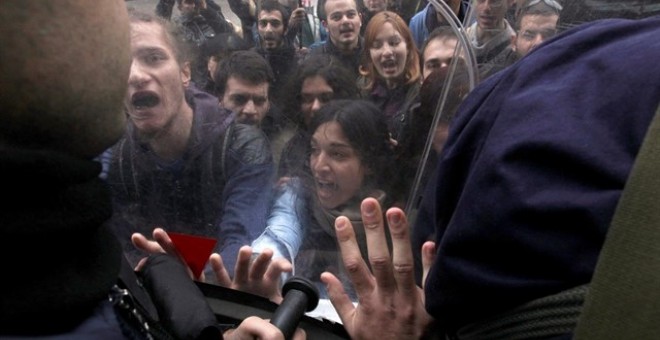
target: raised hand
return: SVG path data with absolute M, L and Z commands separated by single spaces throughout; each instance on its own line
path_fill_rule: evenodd
M 335 228 L 343 260 L 358 296 L 358 303 L 356 307 L 345 292 L 341 283 L 333 274 L 326 272 L 322 274 L 321 279 L 328 287 L 328 294 L 346 329 L 352 339 L 419 339 L 433 320 L 424 309 L 424 294 L 422 289 L 415 284 L 413 261 L 408 223 L 404 212 L 398 208 L 390 208 L 386 214 L 392 239 L 392 257 L 387 245 L 381 207 L 376 199 L 368 198 L 362 202 L 361 209 L 372 273 L 362 258 L 351 223 L 347 218 L 342 216 L 336 219 Z M 433 242 L 426 242 L 423 248 L 425 276 L 433 260 L 434 246 Z
M 219 254 L 212 254 L 210 258 L 211 266 L 215 273 L 219 284 L 226 287 L 247 292 L 265 297 L 276 303 L 280 303 L 283 298 L 280 291 L 280 278 L 282 273 L 288 273 L 292 272 L 292 265 L 284 258 L 272 259 L 273 253 L 270 249 L 266 249 L 253 259 L 251 246 L 243 246 L 239 251 L 234 272 L 234 276 L 233 280 L 230 278 Z
M 179 259 L 186 267 L 191 278 L 200 281 L 205 281 L 204 273 L 202 272 L 199 277 L 194 277 L 190 268 L 186 264 L 185 260 L 177 250 L 174 244 L 166 232 L 166 231 L 161 228 L 155 228 L 152 233 L 153 241 L 148 239 L 140 233 L 134 233 L 131 237 L 131 241 L 135 247 L 149 254 L 166 253 Z M 143 266 L 146 260 L 146 256 L 144 259 L 140 260 L 135 269 L 139 271 Z
M 296 31 L 300 29 L 305 19 L 306 15 L 305 9 L 301 7 L 299 7 L 292 12 L 290 16 L 288 25 L 288 29 L 296 30 Z

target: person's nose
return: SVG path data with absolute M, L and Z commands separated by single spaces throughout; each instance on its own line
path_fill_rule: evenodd
M 393 54 L 393 50 L 391 46 L 388 44 L 383 44 L 382 49 L 382 54 L 385 56 L 389 56 Z
M 257 114 L 256 105 L 255 107 L 254 101 L 251 99 L 246 102 L 241 111 L 242 114 L 248 118 L 253 119 L 254 119 Z
M 128 82 L 128 86 L 141 87 L 146 83 L 149 78 L 147 74 L 142 66 L 137 60 L 133 60 L 130 68 Z
M 317 98 L 316 97 L 312 103 L 311 110 L 312 112 L 316 112 L 321 108 L 322 104 L 322 102 Z
M 330 169 L 329 168 L 327 160 L 327 156 L 325 152 L 321 151 L 319 153 L 312 158 L 311 166 L 313 171 L 316 173 L 322 173 L 326 172 Z

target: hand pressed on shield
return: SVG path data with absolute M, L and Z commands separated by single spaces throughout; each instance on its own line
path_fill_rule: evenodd
M 266 249 L 252 260 L 252 248 L 248 246 L 243 246 L 239 251 L 234 272 L 234 277 L 232 281 L 225 267 L 219 254 L 212 254 L 210 258 L 211 265 L 216 275 L 216 279 L 221 286 L 243 291 L 265 297 L 276 303 L 280 303 L 283 299 L 280 290 L 280 278 L 282 273 L 286 272 L 288 273 L 292 272 L 292 264 L 283 258 L 272 259 L 273 253 L 271 249 Z
M 148 239 L 140 233 L 132 233 L 131 240 L 134 246 L 148 254 L 166 253 L 179 259 L 186 267 L 190 276 L 192 279 L 204 282 L 205 280 L 203 271 L 199 277 L 194 277 L 191 270 L 188 267 L 185 260 L 177 250 L 174 244 L 165 230 L 161 228 L 155 228 L 152 233 L 153 241 Z M 134 269 L 139 271 L 144 264 L 147 258 L 142 258 Z
M 343 260 L 358 297 L 358 303 L 356 307 L 345 292 L 341 283 L 333 274 L 326 272 L 322 274 L 321 279 L 327 286 L 330 299 L 338 313 L 347 331 L 352 339 L 413 339 L 420 338 L 433 319 L 424 309 L 424 294 L 422 289 L 415 284 L 413 261 L 408 223 L 404 212 L 397 208 L 390 208 L 386 213 L 392 240 L 392 257 L 387 245 L 382 211 L 378 201 L 372 198 L 368 198 L 362 201 L 361 210 L 367 241 L 369 259 L 373 274 L 362 258 L 351 223 L 346 217 L 340 216 L 335 220 L 335 228 Z M 434 242 L 426 242 L 422 248 L 425 276 L 435 253 Z

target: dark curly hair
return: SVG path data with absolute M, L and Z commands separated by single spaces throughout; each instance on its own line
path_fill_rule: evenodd
M 368 100 L 332 100 L 323 106 L 312 118 L 309 128 L 309 145 L 311 145 L 311 136 L 316 129 L 324 123 L 337 122 L 351 146 L 355 151 L 364 167 L 370 170 L 371 175 L 365 178 L 364 187 L 381 189 L 388 193 L 390 187 L 389 183 L 394 173 L 394 154 L 385 117 L 380 111 L 376 105 Z

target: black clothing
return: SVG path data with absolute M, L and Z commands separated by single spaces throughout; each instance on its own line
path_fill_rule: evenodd
M 0 211 L 2 223 L 0 230 L 0 254 L 5 272 L 9 276 L 2 280 L 0 306 L 0 333 L 6 334 L 41 335 L 68 332 L 95 313 L 96 308 L 105 301 L 118 276 L 121 256 L 121 248 L 109 229 L 102 224 L 111 216 L 110 194 L 106 186 L 98 176 L 101 170 L 99 163 L 49 151 L 10 149 L 4 148 L 0 154 L 0 176 L 5 199 Z
M 269 87 L 269 99 L 277 105 L 282 105 L 282 100 L 287 83 L 291 75 L 295 72 L 295 68 L 297 65 L 297 59 L 296 52 L 293 46 L 285 42 L 279 48 L 272 50 L 266 50 L 260 46 L 252 49 L 263 57 L 268 63 L 273 73 L 273 78 L 274 78 Z
M 201 89 L 206 88 L 207 76 L 207 63 L 209 56 L 204 53 L 207 41 L 222 33 L 234 33 L 233 27 L 225 18 L 221 11 L 219 6 L 211 1 L 207 1 L 207 8 L 199 11 L 198 15 L 183 15 L 173 19 L 174 23 L 182 27 L 185 40 L 191 43 L 197 48 L 195 52 L 197 55 L 192 66 L 192 80 Z M 160 0 L 156 8 L 156 14 L 170 21 L 175 0 Z
M 361 36 L 358 41 L 358 46 L 352 53 L 346 54 L 341 51 L 333 44 L 332 40 L 328 37 L 328 39 L 320 44 L 311 46 L 309 55 L 320 54 L 327 54 L 333 56 L 339 60 L 342 65 L 354 75 L 354 79 L 358 80 L 359 74 L 359 69 L 361 56 L 363 49 L 363 39 Z

